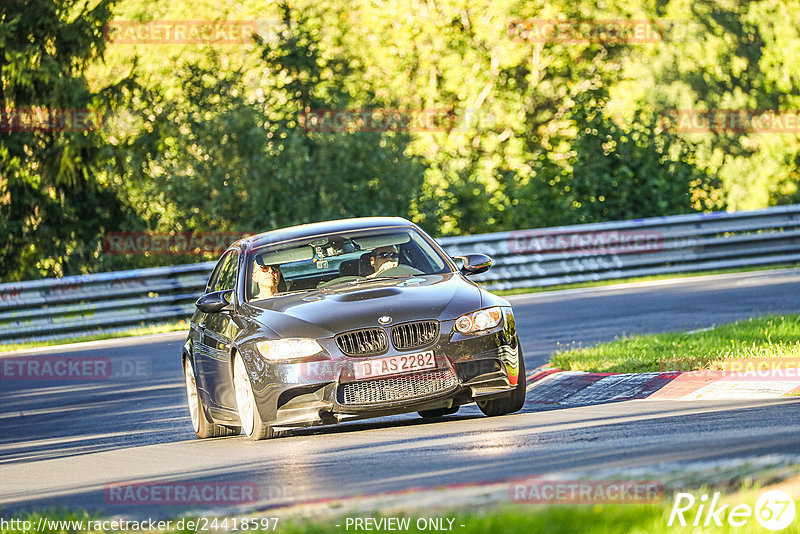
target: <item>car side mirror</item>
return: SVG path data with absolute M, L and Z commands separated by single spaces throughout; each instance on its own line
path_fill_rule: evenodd
M 196 306 L 202 313 L 217 313 L 230 306 L 230 300 L 232 296 L 232 290 L 223 290 L 202 295 L 196 302 Z
M 491 258 L 485 254 L 474 253 L 455 257 L 458 259 L 462 259 L 463 263 L 460 270 L 465 276 L 483 273 L 489 269 L 493 263 Z

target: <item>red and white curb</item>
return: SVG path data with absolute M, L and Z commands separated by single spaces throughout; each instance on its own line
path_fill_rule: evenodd
M 800 369 L 781 369 L 735 373 L 723 371 L 662 372 L 640 373 L 595 373 L 571 371 L 550 368 L 534 371 L 527 379 L 527 402 L 553 404 L 587 404 L 638 399 L 681 400 L 753 400 L 800 396 Z

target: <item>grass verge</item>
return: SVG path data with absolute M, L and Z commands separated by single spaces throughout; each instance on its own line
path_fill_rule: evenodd
M 800 315 L 772 315 L 759 318 L 754 318 L 691 332 L 678 332 L 628 337 L 586 348 L 573 349 L 558 352 L 551 357 L 550 365 L 565 370 L 630 373 L 641 372 L 707 370 L 719 369 L 735 370 L 731 360 L 744 360 L 749 365 L 758 365 L 757 369 L 767 369 L 773 364 L 785 364 L 786 359 L 800 364 Z
M 142 325 L 123 330 L 112 332 L 105 332 L 92 335 L 67 337 L 43 341 L 36 341 L 13 344 L 6 344 L 0 345 L 0 353 L 19 350 L 58 345 L 110 339 L 135 336 L 163 333 L 184 330 L 188 331 L 189 325 L 188 321 L 183 320 L 151 325 Z
M 728 505 L 718 516 L 722 526 L 717 526 L 712 518 L 707 526 L 703 526 L 708 514 L 699 507 L 702 495 L 714 496 L 714 489 L 700 488 L 693 491 L 687 490 L 695 499 L 695 505 L 682 514 L 687 526 L 680 526 L 678 516 L 674 516 L 672 526 L 668 524 L 673 511 L 674 500 L 666 497 L 662 502 L 647 504 L 596 504 L 574 505 L 523 504 L 494 506 L 482 509 L 458 510 L 420 514 L 399 513 L 391 516 L 375 513 L 351 515 L 350 518 L 408 518 L 407 528 L 370 528 L 374 532 L 399 531 L 413 533 L 432 532 L 430 519 L 440 521 L 444 529 L 464 534 L 665 534 L 703 532 L 725 534 L 746 534 L 766 532 L 754 514 L 759 513 L 765 518 L 767 511 L 755 509 L 759 498 L 766 489 L 754 488 L 721 495 L 717 508 Z M 18 522 L 0 524 L 0 534 L 56 534 L 78 532 L 88 534 L 108 532 L 142 532 L 141 528 L 133 529 L 104 530 L 93 527 L 101 517 L 81 512 L 52 510 L 12 518 Z M 325 519 L 306 519 L 290 518 L 266 523 L 274 527 L 267 529 L 247 529 L 253 532 L 280 532 L 286 534 L 324 534 L 335 532 L 364 531 L 347 524 L 347 516 Z M 740 526 L 731 526 L 728 512 L 743 505 L 750 509 L 750 517 L 739 515 L 738 520 L 745 523 Z M 800 534 L 800 519 L 796 513 L 794 521 L 780 531 L 785 534 Z M 185 528 L 177 530 L 173 519 L 173 527 L 150 532 L 189 534 L 196 531 Z M 784 485 L 780 488 L 796 501 L 798 496 L 795 488 L 788 488 Z M 699 512 L 699 528 L 691 526 Z M 226 523 L 229 527 L 234 520 L 230 517 Z M 67 521 L 72 521 L 71 527 L 64 526 Z M 30 528 L 21 523 L 27 521 Z

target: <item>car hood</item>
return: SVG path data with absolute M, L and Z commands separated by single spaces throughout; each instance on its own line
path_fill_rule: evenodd
M 391 316 L 391 325 L 413 320 L 434 319 L 441 321 L 454 319 L 463 314 L 481 308 L 482 291 L 455 272 L 441 275 L 426 275 L 407 278 L 370 281 L 351 286 L 344 285 L 335 287 L 274 297 L 249 304 L 254 319 L 282 337 L 303 337 L 326 338 L 344 331 L 360 328 L 382 326 L 378 321 L 378 317 Z

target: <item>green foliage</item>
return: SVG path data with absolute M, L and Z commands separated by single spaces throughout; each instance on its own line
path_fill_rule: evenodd
M 9 237 L 0 243 L 0 279 L 7 280 L 192 260 L 167 256 L 128 257 L 104 255 L 99 245 L 106 231 L 256 231 L 332 218 L 371 215 L 406 215 L 435 235 L 454 235 L 730 208 L 747 209 L 800 201 L 797 173 L 800 149 L 796 135 L 730 132 L 682 133 L 665 128 L 659 117 L 672 110 L 747 109 L 797 110 L 800 99 L 798 0 L 670 0 L 643 4 L 630 1 L 552 3 L 511 0 L 449 0 L 433 3 L 416 0 L 299 0 L 268 5 L 252 0 L 222 5 L 212 1 L 94 0 L 85 5 L 74 0 L 5 2 L 0 7 L 0 106 L 99 109 L 110 119 L 102 130 L 83 132 L 0 132 L 0 232 Z M 102 27 L 111 20 L 259 20 L 258 33 L 246 44 L 107 44 Z M 317 132 L 303 129 L 304 113 L 317 109 L 387 108 L 447 113 L 453 124 L 435 131 Z M 513 33 L 515 20 L 651 20 L 663 27 L 663 40 L 653 43 L 590 40 L 536 42 Z
M 665 43 L 647 55 L 648 69 L 634 64 L 628 69 L 640 79 L 641 96 L 659 108 L 706 110 L 771 110 L 796 112 L 800 103 L 800 69 L 796 60 L 800 22 L 796 16 L 798 1 L 759 0 L 742 2 L 673 0 L 656 6 L 654 16 L 678 21 L 665 35 Z M 796 133 L 723 132 L 688 134 L 682 136 L 695 146 L 696 159 L 694 164 L 706 174 L 719 177 L 721 194 L 712 205 L 734 209 L 754 209 L 791 201 L 797 189 L 797 155 L 800 150 Z
M 679 214 L 710 207 L 703 204 L 713 186 L 712 180 L 692 164 L 694 156 L 690 147 L 668 131 L 660 131 L 655 117 L 639 110 L 629 128 L 625 129 L 604 113 L 607 97 L 606 92 L 601 89 L 584 92 L 578 98 L 569 116 L 578 132 L 572 145 L 572 177 L 569 183 L 569 196 L 572 202 L 572 216 L 575 223 L 582 223 L 650 217 L 654 214 Z
M 86 267 L 97 266 L 102 232 L 112 224 L 119 224 L 131 211 L 110 187 L 98 177 L 98 168 L 108 156 L 100 132 L 75 127 L 59 131 L 46 125 L 40 128 L 16 128 L 9 126 L 0 131 L 0 247 L 0 278 L 9 280 L 81 273 Z M 93 92 L 84 77 L 85 65 L 100 58 L 104 48 L 103 25 L 111 16 L 112 0 L 103 0 L 91 8 L 69 0 L 56 1 L 43 0 L 30 2 L 3 2 L 0 9 L 0 110 L 10 114 L 15 110 L 33 110 L 56 117 L 65 110 L 84 110 L 95 107 L 101 101 L 114 102 L 118 87 Z
M 143 133 L 130 144 L 131 194 L 141 197 L 142 214 L 151 230 L 166 231 L 186 230 L 259 232 L 282 226 L 336 218 L 375 215 L 406 215 L 421 183 L 424 169 L 417 158 L 404 156 L 409 135 L 376 132 L 318 133 L 300 128 L 302 112 L 310 108 L 346 108 L 351 98 L 342 84 L 349 71 L 348 61 L 324 59 L 311 30 L 318 21 L 297 15 L 287 8 L 284 13 L 286 29 L 278 43 L 262 43 L 263 81 L 254 88 L 248 87 L 244 71 L 223 69 L 218 56 L 209 54 L 204 65 L 185 64 L 176 71 L 184 86 L 181 94 L 168 96 L 152 95 L 145 109 L 139 111 L 144 118 Z

